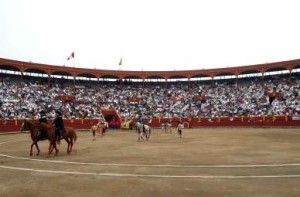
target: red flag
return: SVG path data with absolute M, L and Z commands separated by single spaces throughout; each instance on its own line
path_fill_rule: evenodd
M 74 53 L 73 51 L 67 59 L 68 60 L 69 60 L 75 57 Z

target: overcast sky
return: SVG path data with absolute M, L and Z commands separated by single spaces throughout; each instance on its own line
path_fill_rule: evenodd
M 44 0 L 0 0 L 0 57 L 4 58 L 48 64 L 73 66 L 73 61 L 67 61 L 68 56 L 74 51 L 75 55 L 74 67 L 119 70 L 182 70 L 238 66 L 296 59 L 300 59 L 300 30 L 299 15 L 300 1 L 293 0 L 197 0 Z M 121 56 L 123 61 L 122 66 L 118 66 Z

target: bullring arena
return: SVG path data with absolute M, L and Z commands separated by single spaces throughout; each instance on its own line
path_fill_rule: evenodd
M 0 147 L 1 172 L 0 195 L 4 197 L 9 196 L 142 196 L 299 196 L 300 162 L 299 152 L 300 148 L 300 136 L 299 129 L 293 128 L 204 128 L 200 129 L 184 129 L 182 140 L 174 131 L 172 134 L 163 132 L 159 129 L 154 129 L 149 141 L 137 141 L 137 135 L 135 131 L 109 130 L 104 137 L 97 136 L 94 142 L 90 131 L 80 131 L 72 153 L 67 155 L 65 141 L 59 147 L 60 152 L 57 156 L 47 156 L 48 141 L 40 142 L 41 152 L 39 156 L 29 156 L 30 134 L 24 133 L 1 135 Z
M 300 110 L 299 93 L 300 78 L 299 74 L 300 60 L 296 60 L 232 68 L 186 71 L 113 71 L 62 67 L 4 59 L 0 59 L 1 94 L 0 123 L 0 197 L 21 196 L 131 196 L 252 196 L 300 196 L 300 161 L 299 152 L 300 148 L 299 117 Z M 40 116 L 40 111 L 45 111 L 50 122 L 54 119 L 53 113 L 58 109 L 64 113 L 64 125 L 76 128 L 78 137 L 71 154 L 67 154 L 67 147 L 64 141 L 58 146 L 59 154 L 47 156 L 49 141 L 39 141 L 41 154 L 29 156 L 31 140 L 29 132 L 19 132 L 23 119 L 33 119 L 37 121 Z M 140 115 L 144 115 L 146 122 L 153 129 L 149 141 L 138 141 L 138 135 L 131 123 L 136 122 Z M 99 117 L 106 120 L 110 128 L 102 138 L 97 132 L 95 140 L 89 128 L 99 121 Z M 170 123 L 173 127 L 173 132 L 163 132 L 160 127 L 162 123 Z M 176 125 L 181 121 L 185 125 L 181 139 L 176 131 Z

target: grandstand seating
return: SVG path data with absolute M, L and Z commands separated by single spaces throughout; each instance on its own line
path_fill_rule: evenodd
M 4 120 L 11 119 L 33 118 L 38 119 L 40 110 L 46 110 L 49 119 L 54 118 L 54 111 L 58 109 L 64 112 L 65 119 L 95 119 L 99 117 L 101 113 L 100 108 L 116 111 L 115 115 L 109 116 L 109 123 L 111 127 L 120 127 L 120 119 L 136 119 L 139 115 L 143 114 L 148 120 L 165 118 L 170 119 L 182 118 L 190 122 L 196 120 L 189 125 L 205 124 L 210 125 L 210 120 L 213 122 L 222 122 L 223 117 L 228 119 L 238 117 L 239 122 L 243 116 L 245 119 L 255 117 L 265 117 L 263 122 L 267 122 L 269 116 L 273 120 L 280 116 L 285 121 L 287 116 L 289 120 L 299 116 L 300 110 L 299 88 L 300 86 L 300 75 L 296 72 L 292 74 L 288 74 L 270 75 L 262 77 L 257 76 L 238 79 L 203 80 L 188 81 L 180 80 L 168 83 L 154 82 L 134 82 L 127 78 L 122 84 L 120 81 L 78 81 L 74 87 L 74 80 L 62 78 L 51 78 L 47 80 L 45 77 L 31 76 L 27 75 L 22 78 L 18 75 L 0 72 L 0 119 Z M 157 126 L 161 122 L 154 122 Z M 200 119 L 204 121 L 197 121 Z

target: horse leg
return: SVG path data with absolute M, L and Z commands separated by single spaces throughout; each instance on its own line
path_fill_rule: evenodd
M 182 137 L 182 132 L 181 128 L 178 132 L 180 137 L 181 139 Z
M 36 147 L 38 152 L 37 153 L 36 155 L 39 155 L 40 154 L 40 150 L 37 142 L 36 140 L 35 145 Z
M 102 137 L 106 136 L 105 135 L 105 130 L 106 132 L 105 128 L 102 128 Z
M 150 136 L 150 132 L 149 130 L 146 134 L 146 136 L 147 142 L 149 140 Z
M 68 138 L 65 138 L 65 140 L 67 143 L 68 144 L 67 149 L 67 154 L 70 154 L 70 142 Z
M 57 155 L 59 151 L 56 145 L 56 141 L 53 142 L 53 147 L 55 150 L 55 155 Z
M 142 130 L 140 134 L 142 140 L 144 140 L 144 132 Z
M 34 155 L 33 154 L 33 149 L 32 151 L 34 144 L 35 146 L 35 142 L 34 141 L 31 145 L 30 152 L 30 156 Z
M 70 138 L 66 138 L 67 144 L 68 142 L 67 153 L 70 154 L 72 150 L 72 139 L 71 138 L 69 139 Z
M 52 142 L 50 142 L 48 150 L 48 155 L 52 154 L 54 146 L 53 148 L 53 146 Z
M 73 143 L 73 139 L 70 139 L 70 148 L 69 152 L 71 153 L 72 151 Z
M 92 130 L 93 136 L 93 140 L 96 140 L 95 134 L 95 130 Z

